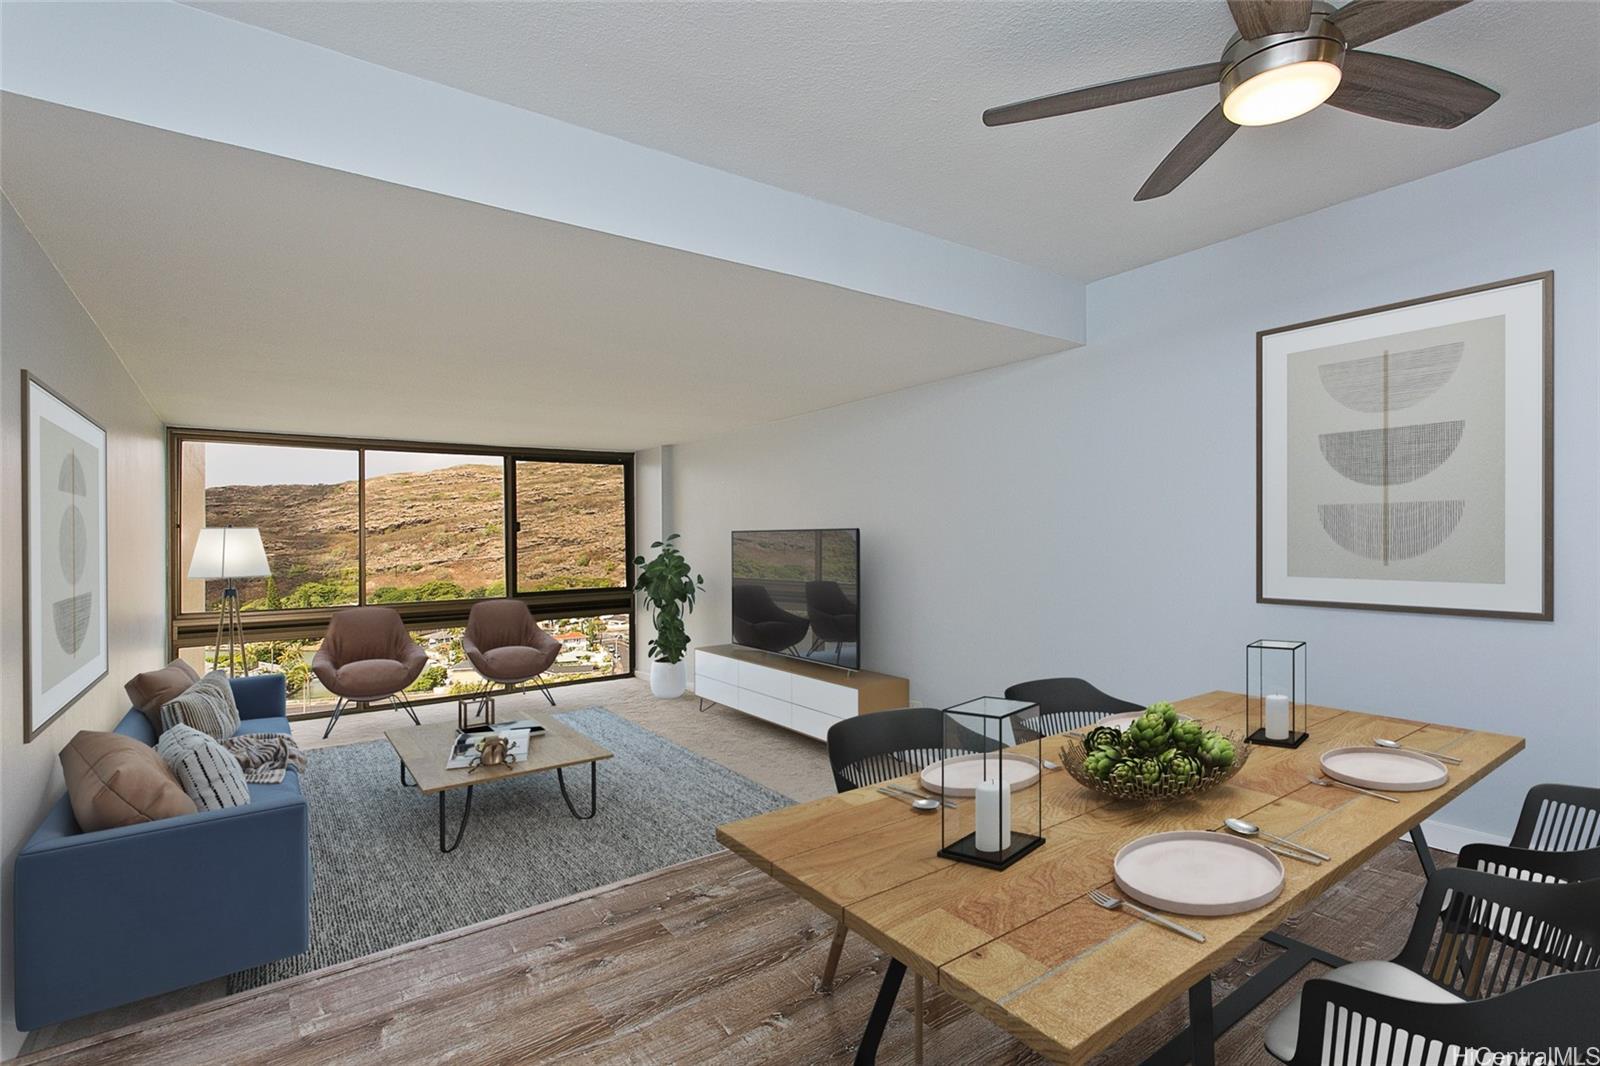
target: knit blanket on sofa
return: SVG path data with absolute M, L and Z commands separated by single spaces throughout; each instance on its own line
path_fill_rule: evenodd
M 237 757 L 244 771 L 246 782 L 261 784 L 275 784 L 283 781 L 286 770 L 291 769 L 304 774 L 306 760 L 303 751 L 289 735 L 276 733 L 254 733 L 235 736 L 222 741 L 223 746 Z

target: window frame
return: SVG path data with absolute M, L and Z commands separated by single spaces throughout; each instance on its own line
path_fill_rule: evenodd
M 537 620 L 574 616 L 626 614 L 629 618 L 629 675 L 636 669 L 634 580 L 634 455 L 630 452 L 474 445 L 443 442 L 169 427 L 167 433 L 168 595 L 168 654 L 175 657 L 179 648 L 209 645 L 215 635 L 216 611 L 182 612 L 182 454 L 188 443 L 221 443 L 355 451 L 357 459 L 357 603 L 339 606 L 242 612 L 242 623 L 247 643 L 321 636 L 335 611 L 367 603 L 366 512 L 366 452 L 375 451 L 487 456 L 501 459 L 503 484 L 504 579 L 508 597 L 526 602 Z M 615 588 L 591 588 L 529 592 L 516 591 L 516 464 L 520 461 L 621 466 L 623 477 L 625 585 Z M 387 604 L 398 612 L 409 629 L 447 624 L 464 625 L 474 598 Z M 595 678 L 560 683 L 577 684 L 610 678 Z

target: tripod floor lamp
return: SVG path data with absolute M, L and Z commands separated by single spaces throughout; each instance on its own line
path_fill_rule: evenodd
M 242 658 L 244 644 L 238 592 L 233 582 L 237 579 L 270 576 L 270 570 L 258 527 L 208 527 L 200 530 L 188 573 L 189 579 L 224 580 L 226 584 L 220 606 L 212 668 L 219 670 L 224 640 L 227 645 L 227 667 L 230 677 L 235 673 L 235 647 Z

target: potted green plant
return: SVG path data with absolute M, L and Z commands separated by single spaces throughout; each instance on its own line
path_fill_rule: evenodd
M 641 554 L 633 562 L 639 568 L 635 591 L 643 594 L 650 607 L 655 636 L 647 646 L 652 659 L 651 690 L 657 698 L 671 699 L 683 695 L 687 687 L 687 674 L 684 660 L 689 642 L 684 622 L 686 614 L 692 611 L 698 590 L 703 586 L 703 578 L 691 572 L 689 564 L 673 543 L 680 535 L 675 533 L 651 545 L 658 553 L 648 561 Z

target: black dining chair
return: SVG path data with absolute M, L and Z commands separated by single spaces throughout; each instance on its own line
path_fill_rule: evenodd
M 1417 1063 L 1557 1062 L 1557 1058 L 1517 1057 L 1528 1048 L 1588 1048 L 1594 1046 L 1596 1027 L 1592 1004 L 1600 1000 L 1600 970 L 1549 976 L 1491 999 L 1448 1004 L 1418 1003 L 1324 980 L 1310 980 L 1303 990 L 1304 1014 L 1298 1039 L 1301 1051 L 1292 1061 L 1293 1066 L 1413 1066 Z
M 1527 794 L 1510 842 L 1513 846 L 1551 851 L 1571 851 L 1600 847 L 1600 788 L 1547 783 L 1534 786 Z
M 1600 881 L 1541 881 L 1504 877 L 1480 870 L 1447 867 L 1431 876 L 1406 944 L 1392 962 L 1362 961 L 1338 967 L 1307 983 L 1292 1003 L 1266 1026 L 1265 1048 L 1279 1060 L 1299 1066 L 1337 1062 L 1344 1066 L 1402 1066 L 1417 1046 L 1428 1062 L 1463 1061 L 1427 1055 L 1431 1041 L 1450 1047 L 1530 1048 L 1551 1046 L 1546 1038 L 1564 1030 L 1540 1028 L 1556 1015 L 1584 1015 L 1584 995 L 1593 1003 L 1596 970 L 1600 960 Z M 1522 860 L 1539 871 L 1560 860 L 1525 852 Z M 1396 1030 L 1405 1030 L 1411 1043 L 1394 1043 Z M 1385 1025 L 1391 1030 L 1388 1040 L 1376 1039 Z M 1592 1015 L 1584 1021 L 1591 1036 L 1595 1025 Z M 1566 981 L 1572 974 L 1585 974 L 1580 981 Z
M 1108 695 L 1081 678 L 1049 678 L 1023 682 L 1009 686 L 1004 693 L 1006 699 L 1035 703 L 1039 706 L 1038 731 L 1044 735 L 1051 735 L 1085 727 L 1109 715 L 1144 711 L 1142 705 Z
M 943 758 L 947 752 L 967 753 L 985 750 L 986 745 L 978 735 L 962 729 L 947 739 L 945 714 L 940 708 L 916 707 L 875 712 L 839 720 L 829 728 L 827 736 L 828 755 L 838 792 L 874 786 L 912 772 L 919 771 Z M 846 924 L 841 916 L 836 926 L 821 982 L 822 991 L 830 992 L 846 936 Z M 915 1063 L 923 1062 L 923 992 L 921 974 L 915 975 Z M 998 740 L 987 745 L 988 751 L 997 749 Z

